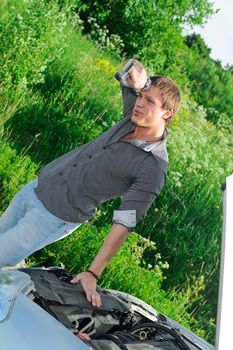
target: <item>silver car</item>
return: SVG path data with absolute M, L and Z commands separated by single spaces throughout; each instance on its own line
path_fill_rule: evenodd
M 181 350 L 210 350 L 214 348 L 205 341 L 188 330 L 157 311 L 142 301 L 126 293 L 97 288 L 101 296 L 102 304 L 100 308 L 96 308 L 87 300 L 80 284 L 73 285 L 69 282 L 73 277 L 69 271 L 57 267 L 45 269 L 31 268 L 4 271 L 0 273 L 0 350 L 86 350 L 90 349 L 107 350 L 131 350 L 135 349 L 146 350 L 166 349 Z M 80 340 L 79 335 L 85 333 L 90 340 Z

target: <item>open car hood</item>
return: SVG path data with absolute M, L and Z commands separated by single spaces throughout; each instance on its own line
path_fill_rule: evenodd
M 69 281 L 74 277 L 69 271 L 57 267 L 48 269 L 34 268 L 29 268 L 7 271 L 1 274 L 0 285 L 0 304 L 4 310 L 4 304 L 10 306 L 0 322 L 0 338 L 5 350 L 22 350 L 35 350 L 43 348 L 43 350 L 69 350 L 74 349 L 85 350 L 89 349 L 100 350 L 131 350 L 135 349 L 142 350 L 213 350 L 214 348 L 204 340 L 176 322 L 170 319 L 139 299 L 123 292 L 98 288 L 98 291 L 101 295 L 102 304 L 100 308 L 95 307 L 87 300 L 80 284 L 73 285 Z M 83 341 L 76 336 L 79 333 L 86 333 L 91 339 Z M 11 293 L 6 294 L 7 286 L 10 287 Z M 20 276 L 23 281 L 19 282 Z

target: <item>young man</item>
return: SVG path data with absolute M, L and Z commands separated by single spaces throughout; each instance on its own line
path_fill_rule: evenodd
M 80 281 L 88 300 L 95 306 L 100 306 L 101 302 L 100 297 L 96 290 L 96 281 L 108 263 L 122 245 L 150 205 L 159 194 L 165 182 L 168 160 L 166 147 L 167 129 L 168 122 L 177 112 L 181 99 L 179 89 L 175 82 L 166 77 L 155 76 L 148 79 L 146 72 L 142 65 L 138 61 L 129 70 L 128 86 L 122 86 L 124 110 L 124 118 L 111 128 L 92 141 L 67 153 L 45 166 L 40 173 L 38 178 L 31 182 L 18 192 L 8 208 L 0 219 L 0 267 L 7 265 L 14 265 L 37 250 L 69 234 L 86 221 L 95 215 L 97 204 L 117 196 L 123 196 L 121 206 L 114 211 L 112 228 L 106 238 L 101 249 L 87 271 L 78 274 L 71 282 L 76 283 Z

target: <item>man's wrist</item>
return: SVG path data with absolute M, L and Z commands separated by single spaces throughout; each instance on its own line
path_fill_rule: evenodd
M 84 272 L 88 272 L 90 274 L 97 280 L 99 279 L 99 277 L 95 272 L 90 269 L 88 269 Z
M 146 82 L 144 86 L 141 90 L 145 91 L 149 89 L 152 85 L 152 81 L 151 81 L 150 77 L 148 77 Z

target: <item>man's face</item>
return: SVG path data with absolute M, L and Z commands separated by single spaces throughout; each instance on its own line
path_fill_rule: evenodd
M 171 115 L 171 111 L 168 111 L 161 108 L 162 104 L 162 100 L 161 95 L 158 88 L 152 86 L 149 90 L 145 91 L 140 91 L 135 104 L 132 115 L 131 120 L 138 126 L 150 128 L 155 128 L 164 124 L 165 124 L 165 119 Z

